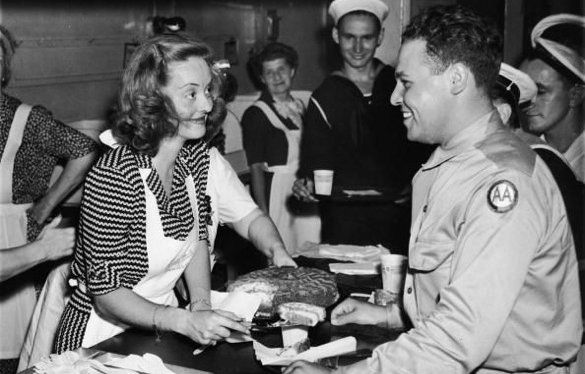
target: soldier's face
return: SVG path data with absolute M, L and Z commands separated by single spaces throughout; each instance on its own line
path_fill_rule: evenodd
M 449 104 L 447 100 L 449 96 L 449 87 L 447 81 L 446 73 L 434 74 L 426 53 L 426 41 L 418 39 L 405 42 L 401 47 L 398 58 L 398 63 L 396 69 L 396 86 L 391 97 L 391 104 L 402 107 L 403 123 L 407 130 L 408 140 L 431 144 L 442 143 L 445 139 L 445 127 L 448 123 Z

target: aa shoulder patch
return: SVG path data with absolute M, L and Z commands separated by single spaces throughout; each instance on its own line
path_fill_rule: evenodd
M 516 188 L 514 184 L 507 180 L 501 180 L 496 182 L 489 188 L 487 197 L 488 203 L 491 209 L 499 213 L 503 213 L 509 211 L 514 208 L 517 203 L 518 199 L 518 193 Z

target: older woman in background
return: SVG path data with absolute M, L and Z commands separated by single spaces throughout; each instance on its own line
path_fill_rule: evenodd
M 30 247 L 42 248 L 42 243 L 31 245 L 26 244 L 36 240 L 51 213 L 57 206 L 83 179 L 95 158 L 96 145 L 94 141 L 70 127 L 54 119 L 48 110 L 40 106 L 30 106 L 4 93 L 11 77 L 11 63 L 16 47 L 15 39 L 7 29 L 0 25 L 1 80 L 0 105 L 0 250 L 11 248 L 12 255 L 5 253 L 2 260 L 12 261 L 9 256 L 19 263 L 2 263 L 2 269 L 12 278 L 2 283 L 0 290 L 0 332 L 0 373 L 8 373 L 16 371 L 16 364 L 36 300 L 31 273 L 26 272 L 17 276 L 13 270 L 28 268 L 44 259 Z M 55 258 L 70 253 L 72 242 L 72 230 L 57 232 L 51 227 L 51 234 L 63 235 L 65 248 L 55 249 Z M 64 171 L 53 185 L 49 186 L 50 177 L 58 161 L 66 161 Z M 41 240 L 49 239 L 42 236 Z
M 124 73 L 119 98 L 118 118 L 113 128 L 113 134 L 119 145 L 101 158 L 88 175 L 82 204 L 78 239 L 72 270 L 77 286 L 63 314 L 55 343 L 56 352 L 91 346 L 122 331 L 128 326 L 137 326 L 158 331 L 176 331 L 202 344 L 211 344 L 230 335 L 231 330 L 247 333 L 247 328 L 236 315 L 219 310 L 210 310 L 210 251 L 218 221 L 230 223 L 237 232 L 249 239 L 277 265 L 294 265 L 271 221 L 257 208 L 231 168 L 215 148 L 209 149 L 203 138 L 210 118 L 221 118 L 222 105 L 217 105 L 214 96 L 216 79 L 211 67 L 211 53 L 208 46 L 185 35 L 160 35 L 145 42 L 137 49 Z M 172 288 L 183 274 L 190 297 L 189 309 L 180 309 Z
M 293 48 L 285 44 L 274 42 L 265 46 L 257 56 L 251 61 L 253 69 L 264 86 L 261 96 L 242 116 L 243 140 L 244 146 L 251 173 L 251 186 L 252 194 L 259 207 L 273 219 L 287 247 L 288 251 L 292 253 L 306 240 L 319 242 L 320 223 L 313 203 L 313 210 L 300 215 L 291 207 L 291 203 L 302 204 L 290 198 L 299 162 L 299 150 L 305 107 L 302 101 L 291 94 L 292 83 L 298 67 L 298 54 Z

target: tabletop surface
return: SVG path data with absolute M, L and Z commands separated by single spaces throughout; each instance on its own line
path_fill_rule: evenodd
M 230 343 L 222 342 L 213 347 L 209 347 L 197 356 L 193 356 L 193 350 L 200 346 L 188 338 L 174 333 L 166 333 L 158 343 L 153 332 L 135 329 L 130 329 L 93 347 L 95 349 L 126 355 L 150 353 L 157 355 L 166 363 L 213 373 L 224 373 L 228 374 L 243 373 L 247 374 L 280 372 L 280 367 L 263 367 L 260 362 L 256 361 L 252 343 Z M 346 365 L 368 357 L 375 346 L 394 339 L 400 334 L 396 331 L 391 331 L 373 326 L 360 326 L 356 325 L 334 326 L 326 321 L 309 330 L 311 345 L 316 346 L 346 336 L 353 336 L 357 338 L 360 354 L 356 356 L 344 356 L 339 359 L 339 365 Z M 281 334 L 279 328 L 272 331 L 252 334 L 254 338 L 267 346 L 276 347 L 282 346 Z
M 232 344 L 223 342 L 213 347 L 208 348 L 198 355 L 194 357 L 193 352 L 199 345 L 188 338 L 179 334 L 171 333 L 165 333 L 160 342 L 156 342 L 154 332 L 135 329 L 131 329 L 92 347 L 97 349 L 126 355 L 150 353 L 158 355 L 166 363 L 214 373 L 244 373 L 248 374 L 273 372 L 280 373 L 280 367 L 263 367 L 255 358 L 252 342 Z M 394 340 L 401 332 L 391 331 L 374 326 L 360 326 L 351 324 L 344 326 L 334 326 L 327 322 L 323 322 L 310 329 L 309 336 L 312 346 L 320 345 L 344 336 L 355 336 L 358 342 L 358 348 L 361 354 L 356 357 L 342 357 L 338 360 L 340 365 L 348 364 L 365 358 L 370 355 L 364 356 L 365 348 L 371 350 L 376 346 L 390 340 Z M 337 274 L 336 279 L 340 296 L 339 303 L 353 292 L 368 293 L 381 287 L 381 279 L 380 275 L 372 276 L 356 276 Z M 282 347 L 282 342 L 280 328 L 262 332 L 253 332 L 253 338 L 270 347 Z M 328 259 L 317 259 L 300 257 L 295 259 L 299 266 L 308 266 L 328 270 L 328 263 L 337 261 Z M 327 309 L 328 317 L 334 305 Z

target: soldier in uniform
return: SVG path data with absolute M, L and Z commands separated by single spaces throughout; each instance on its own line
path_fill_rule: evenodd
M 567 373 L 569 364 L 575 360 L 582 334 L 577 261 L 572 237 L 561 194 L 546 164 L 527 145 L 504 126 L 488 94 L 496 79 L 501 61 L 501 38 L 494 28 L 472 12 L 459 6 L 429 8 L 414 18 L 404 31 L 396 72 L 397 85 L 392 96 L 392 104 L 400 106 L 409 139 L 439 146 L 413 179 L 413 217 L 409 247 L 409 266 L 404 288 L 403 307 L 413 327 L 393 341 L 381 345 L 373 351 L 372 357 L 349 366 L 334 369 L 336 373 L 524 373 L 528 372 Z M 348 299 L 334 309 L 331 316 L 332 323 L 386 324 L 389 328 L 403 325 L 398 304 L 384 307 Z M 330 372 L 326 368 L 297 360 L 285 370 L 286 374 Z

